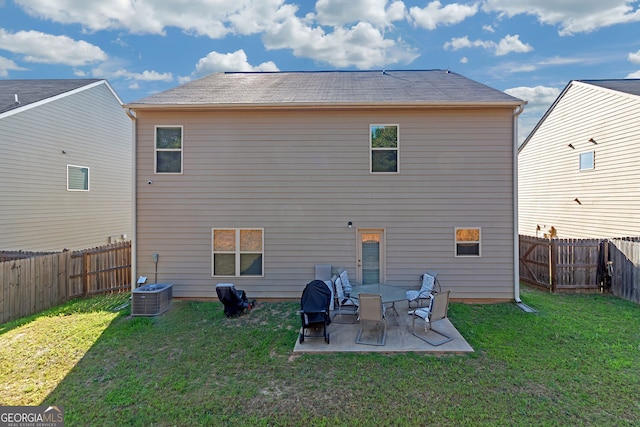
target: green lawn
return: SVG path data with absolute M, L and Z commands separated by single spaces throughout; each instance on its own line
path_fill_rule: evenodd
M 296 303 L 266 303 L 242 318 L 225 319 L 220 303 L 179 301 L 164 315 L 153 318 L 130 318 L 128 309 L 114 310 L 128 300 L 127 294 L 77 301 L 21 321 L 0 325 L 0 405 L 61 405 L 65 410 L 65 426 L 196 426 L 331 426 L 444 425 L 627 426 L 640 425 L 640 306 L 608 295 L 553 295 L 524 287 L 521 298 L 539 313 L 524 313 L 514 304 L 477 305 L 451 304 L 449 318 L 475 350 L 475 354 L 440 356 L 420 354 L 352 354 L 292 355 L 300 324 Z

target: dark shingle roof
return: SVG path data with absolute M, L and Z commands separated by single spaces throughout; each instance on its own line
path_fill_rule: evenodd
M 59 95 L 99 81 L 101 79 L 44 79 L 42 80 L 0 80 L 0 113 L 2 113 Z M 16 94 L 18 97 L 18 103 L 15 102 Z
M 147 106 L 223 106 L 246 105 L 256 106 L 301 105 L 404 105 L 493 104 L 516 105 L 524 102 L 505 93 L 446 70 L 428 70 L 424 71 L 348 71 L 292 72 L 224 73 L 216 73 L 164 92 L 141 99 L 130 104 L 131 108 L 143 108 Z
M 640 79 L 611 79 L 609 80 L 579 80 L 581 82 L 617 91 L 634 95 L 640 96 Z

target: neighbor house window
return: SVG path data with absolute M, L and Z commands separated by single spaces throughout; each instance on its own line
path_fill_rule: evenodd
M 183 159 L 183 130 L 182 126 L 156 126 L 155 131 L 155 173 L 182 173 Z
M 370 125 L 370 145 L 371 167 L 371 173 L 398 173 L 399 170 L 398 165 L 399 150 L 398 137 L 398 125 Z
M 226 276 L 230 277 L 247 276 L 263 276 L 263 249 L 264 245 L 263 234 L 263 229 L 222 229 L 214 228 L 212 231 L 212 276 Z
M 594 168 L 594 162 L 595 152 L 593 151 L 587 151 L 589 152 L 581 153 L 580 156 L 580 171 L 587 170 L 593 170 Z
M 480 256 L 480 236 L 481 238 L 480 228 L 455 228 L 455 256 Z
M 89 191 L 89 168 L 87 167 L 72 165 L 67 165 L 67 191 Z

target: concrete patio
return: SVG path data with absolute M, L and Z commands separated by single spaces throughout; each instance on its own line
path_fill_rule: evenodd
M 453 338 L 453 340 L 438 346 L 431 345 L 413 335 L 411 331 L 413 317 L 408 314 L 409 309 L 406 301 L 394 304 L 399 314 L 396 316 L 393 312 L 387 311 L 386 322 L 387 326 L 386 341 L 384 346 L 356 344 L 355 340 L 359 330 L 359 323 L 347 324 L 337 322 L 354 321 L 354 316 L 337 316 L 331 324 L 327 326 L 327 330 L 330 335 L 330 344 L 326 343 L 323 338 L 312 338 L 306 337 L 302 345 L 297 338 L 293 353 L 321 353 L 344 352 L 379 352 L 384 353 L 419 352 L 439 354 L 448 353 L 462 353 L 475 352 L 471 347 L 448 319 L 444 319 L 433 324 L 434 328 L 442 331 Z M 417 323 L 417 329 L 423 328 L 424 322 Z

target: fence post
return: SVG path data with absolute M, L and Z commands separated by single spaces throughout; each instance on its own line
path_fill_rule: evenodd
M 61 296 L 63 302 L 68 301 L 70 292 L 69 293 L 70 275 L 70 250 L 63 250 L 61 255 L 60 268 L 62 269 L 61 274 L 61 283 L 59 284 L 60 288 Z
M 555 293 L 557 285 L 557 243 L 554 239 L 550 239 L 549 247 L 550 253 L 549 262 L 550 260 L 550 272 L 551 292 Z
M 89 259 L 88 251 L 84 251 L 82 257 L 82 271 L 83 291 L 83 295 L 85 298 L 88 294 L 89 283 L 88 264 L 88 257 Z

